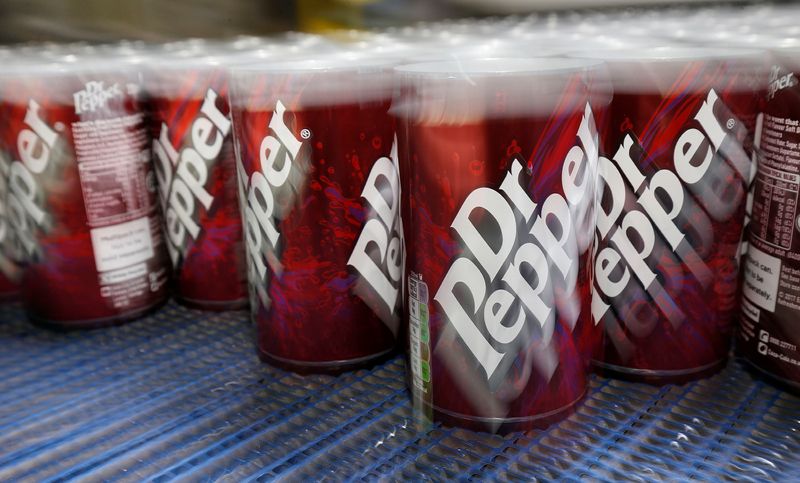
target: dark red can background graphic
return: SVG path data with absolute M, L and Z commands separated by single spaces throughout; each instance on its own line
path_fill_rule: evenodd
M 288 62 L 263 69 L 235 71 L 232 78 L 232 106 L 239 165 L 240 200 L 243 210 L 253 317 L 256 323 L 259 355 L 268 362 L 302 372 L 335 372 L 372 363 L 393 351 L 399 316 L 402 245 L 399 222 L 398 179 L 393 158 L 394 124 L 388 112 L 391 102 L 391 79 L 387 65 L 361 66 L 359 61 L 346 67 L 334 60 L 327 62 Z
M 30 318 L 36 321 L 69 327 L 83 327 L 115 323 L 137 316 L 166 300 L 169 270 L 157 203 L 148 136 L 141 104 L 138 77 L 122 66 L 94 65 L 96 70 L 59 65 L 40 65 L 6 74 L 0 80 L 3 149 L 10 160 L 8 211 L 24 274 L 21 287 L 22 300 Z
M 404 227 L 407 251 L 407 279 L 406 320 L 408 325 L 410 378 L 416 411 L 429 418 L 481 430 L 500 431 L 543 426 L 566 415 L 585 393 L 587 356 L 595 337 L 589 311 L 597 152 L 597 135 L 590 103 L 590 80 L 597 75 L 597 63 L 565 59 L 507 59 L 415 64 L 399 68 L 401 89 L 394 110 L 397 116 Z M 566 186 L 582 185 L 566 193 L 563 176 L 572 176 Z
M 800 214 L 797 207 L 800 190 L 800 89 L 797 77 L 800 73 L 800 49 L 796 47 L 775 49 L 769 56 L 769 77 L 766 84 L 764 111 L 759 132 L 758 169 L 754 184 L 752 214 L 748 235 L 749 247 L 743 263 L 743 286 L 740 313 L 741 322 L 737 342 L 737 352 L 754 366 L 797 391 L 800 387 L 800 286 Z
M 739 256 L 749 177 L 753 166 L 752 140 L 764 72 L 758 52 L 692 49 L 655 49 L 650 53 L 610 53 L 609 65 L 615 90 L 606 132 L 602 134 L 600 172 L 602 180 L 601 204 L 598 210 L 593 312 L 603 329 L 603 339 L 593 362 L 603 373 L 655 383 L 687 381 L 719 370 L 727 359 L 737 307 Z
M 174 297 L 183 304 L 202 309 L 225 310 L 244 308 L 247 304 L 247 285 L 242 224 L 236 192 L 236 172 L 229 107 L 227 74 L 218 60 L 209 57 L 205 63 L 202 59 L 175 59 L 171 65 L 145 72 L 155 168 L 158 176 L 160 199 L 166 225 L 166 240 L 173 266 Z
M 4 273 L 0 275 L 0 301 L 8 301 L 16 299 L 18 295 L 19 289 L 18 284 L 13 281 L 9 276 Z M 11 264 L 14 262 L 10 260 L 7 261 L 5 260 L 2 262 Z

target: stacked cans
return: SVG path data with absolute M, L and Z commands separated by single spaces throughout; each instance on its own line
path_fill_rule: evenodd
M 796 7 L 752 7 L 577 13 L 440 22 L 371 33 L 342 31 L 329 38 L 303 34 L 213 42 L 193 39 L 155 47 L 138 44 L 23 47 L 0 53 L 4 66 L 0 79 L 0 299 L 20 299 L 33 320 L 63 327 L 85 327 L 129 321 L 173 296 L 180 303 L 202 310 L 251 309 L 258 355 L 267 362 L 298 372 L 337 373 L 378 363 L 400 347 L 407 351 L 408 379 L 416 415 L 490 432 L 541 427 L 568 415 L 585 393 L 590 371 L 657 384 L 687 381 L 714 373 L 726 363 L 739 319 L 738 351 L 756 367 L 793 387 L 800 387 L 800 310 L 799 179 L 798 28 L 791 23 Z

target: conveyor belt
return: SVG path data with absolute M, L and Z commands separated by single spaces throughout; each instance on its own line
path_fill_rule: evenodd
M 123 326 L 92 331 L 63 333 L 35 327 L 26 322 L 19 306 L 0 307 L 0 481 L 99 480 L 268 480 L 279 477 L 301 480 L 449 479 L 460 478 L 509 480 L 550 479 L 660 479 L 669 480 L 739 478 L 788 480 L 800 478 L 800 400 L 752 377 L 736 361 L 712 379 L 682 386 L 653 387 L 593 377 L 591 392 L 577 413 L 548 430 L 496 436 L 439 426 L 420 431 L 414 423 L 404 383 L 401 357 L 377 367 L 340 376 L 299 376 L 261 364 L 255 355 L 250 325 L 243 311 L 209 315 L 170 304 L 151 317 Z

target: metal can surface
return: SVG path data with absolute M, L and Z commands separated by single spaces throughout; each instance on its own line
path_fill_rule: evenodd
M 268 362 L 301 372 L 338 372 L 368 365 L 388 356 L 395 349 L 395 337 L 399 324 L 400 283 L 403 249 L 399 215 L 399 185 L 394 152 L 394 123 L 389 111 L 391 100 L 391 69 L 384 63 L 355 58 L 344 59 L 331 58 L 325 61 L 305 60 L 281 62 L 233 70 L 232 87 L 233 118 L 238 157 L 239 195 L 243 211 L 253 318 L 256 324 L 258 354 Z
M 600 172 L 602 189 L 597 221 L 593 315 L 603 330 L 600 346 L 593 364 L 604 374 L 656 383 L 680 382 L 699 378 L 721 369 L 728 357 L 737 306 L 739 259 L 749 179 L 753 168 L 752 146 L 763 72 L 759 51 L 686 48 L 592 53 L 606 61 L 615 87 L 606 131 L 602 134 Z
M 568 59 L 487 59 L 416 64 L 397 67 L 400 85 L 393 112 L 397 116 L 404 227 L 407 250 L 407 314 L 410 378 L 416 411 L 435 420 L 488 431 L 502 431 L 544 426 L 570 413 L 586 391 L 587 350 L 592 347 L 593 329 L 589 310 L 598 140 L 592 108 L 592 83 L 601 68 L 597 62 Z
M 3 149 L 11 162 L 8 174 L 8 213 L 24 274 L 21 285 L 23 303 L 31 320 L 65 327 L 87 327 L 112 324 L 133 318 L 164 302 L 167 296 L 168 260 L 163 240 L 144 115 L 140 101 L 140 83 L 136 72 L 109 59 L 92 58 L 75 65 L 58 62 L 14 66 L 0 78 Z
M 173 268 L 173 297 L 187 306 L 207 310 L 227 310 L 244 308 L 247 304 L 247 284 L 242 224 L 236 192 L 236 173 L 229 105 L 227 72 L 219 59 L 212 57 L 166 59 L 166 66 L 145 71 L 154 159 L 159 189 L 159 195 L 166 225 L 166 241 Z
M 800 88 L 796 77 L 800 74 L 800 45 L 793 41 L 776 42 L 769 55 L 769 69 L 758 139 L 758 168 L 753 185 L 752 216 L 749 227 L 747 252 L 743 264 L 743 285 L 737 350 L 751 365 L 797 392 L 800 388 L 800 299 L 800 212 L 797 205 L 800 189 Z

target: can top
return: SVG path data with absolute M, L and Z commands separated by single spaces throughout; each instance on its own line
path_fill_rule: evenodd
M 253 48 L 230 51 L 223 47 L 199 50 L 193 47 L 171 52 L 161 52 L 154 55 L 142 71 L 145 87 L 150 94 L 159 97 L 204 97 L 206 90 L 211 84 L 216 84 L 218 89 L 227 87 L 228 71 L 233 68 L 261 65 L 282 60 L 288 55 L 305 56 L 305 48 L 297 46 L 284 46 L 265 42 Z M 190 84 L 194 84 L 195 89 L 186 89 Z
M 366 102 L 391 99 L 394 78 L 392 69 L 398 62 L 392 58 L 379 58 L 361 53 L 342 52 L 327 55 L 323 58 L 304 55 L 298 59 L 270 61 L 235 65 L 230 68 L 231 106 L 249 109 L 271 109 L 279 97 L 284 103 L 291 102 L 294 108 Z M 265 92 L 263 86 L 270 86 Z
M 0 73 L 0 78 L 6 77 L 49 76 L 63 76 L 72 74 L 80 76 L 92 74 L 134 72 L 137 68 L 128 56 L 121 57 L 104 53 L 95 53 L 90 55 L 82 55 L 68 54 L 53 56 L 27 56 L 13 55 L 4 65 Z
M 787 54 L 794 54 L 797 60 L 796 64 L 800 64 L 800 37 L 794 36 L 788 36 L 776 37 L 771 35 L 755 34 L 738 40 L 736 44 L 749 49 L 759 49 L 770 53 Z
M 483 119 L 521 116 L 548 117 L 557 112 L 573 112 L 585 109 L 587 102 L 591 102 L 593 108 L 607 105 L 611 97 L 610 83 L 603 63 L 599 60 L 549 57 L 545 58 L 490 58 L 418 63 L 399 66 L 395 70 L 398 76 L 399 93 L 393 106 L 393 113 L 397 116 L 428 124 L 458 124 L 479 122 Z
M 603 60 L 608 63 L 620 63 L 629 62 L 633 63 L 652 62 L 660 63 L 665 62 L 675 62 L 708 61 L 734 59 L 756 58 L 763 54 L 763 51 L 752 49 L 681 46 L 661 46 L 652 48 L 593 50 L 575 52 L 572 56 L 577 57 Z
M 699 76 L 696 67 L 705 66 L 708 74 L 718 78 L 720 86 L 723 82 L 727 89 L 733 91 L 750 91 L 761 85 L 759 77 L 766 73 L 764 61 L 765 51 L 756 49 L 679 46 L 669 46 L 646 49 L 621 49 L 586 51 L 570 54 L 571 57 L 589 58 L 605 61 L 612 80 L 614 91 L 618 93 L 666 94 L 675 88 L 675 82 L 680 79 L 690 81 L 690 75 Z M 707 82 L 683 82 L 681 89 L 703 91 L 708 88 Z
M 328 72 L 357 72 L 361 73 L 368 72 L 385 71 L 394 67 L 398 62 L 391 58 L 382 58 L 359 52 L 338 52 L 324 57 L 311 56 L 314 54 L 302 55 L 298 58 L 290 59 L 283 57 L 274 62 L 252 63 L 244 63 L 231 66 L 231 72 L 261 72 L 275 74 L 293 74 L 312 73 L 316 74 Z
M 455 60 L 440 62 L 424 62 L 402 65 L 395 68 L 396 72 L 407 77 L 422 77 L 451 79 L 455 80 L 469 77 L 520 76 L 551 75 L 564 74 L 600 67 L 603 61 L 590 59 L 547 57 L 543 58 L 529 57 L 510 58 L 486 58 Z
M 31 98 L 38 99 L 42 97 L 54 103 L 70 104 L 74 101 L 73 94 L 82 90 L 114 89 L 128 96 L 138 97 L 141 92 L 139 68 L 135 61 L 139 57 L 119 56 L 102 53 L 93 53 L 85 55 L 63 54 L 54 56 L 13 54 L 10 58 L 4 60 L 3 68 L 0 72 L 0 95 L 3 101 L 17 103 L 26 102 Z
M 402 58 L 405 65 L 424 63 L 434 61 L 463 60 L 474 59 L 533 58 L 555 57 L 574 50 L 567 45 L 548 44 L 544 45 L 530 45 L 512 38 L 499 37 L 490 39 L 479 38 L 467 43 L 444 46 L 433 43 L 416 45 L 405 52 Z

